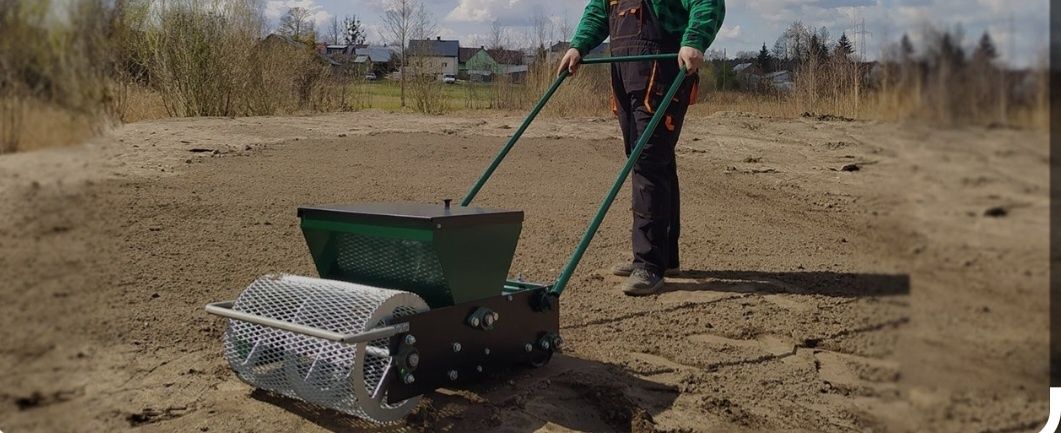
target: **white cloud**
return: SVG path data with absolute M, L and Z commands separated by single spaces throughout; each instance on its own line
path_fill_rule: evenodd
M 320 30 L 331 24 L 331 20 L 334 15 L 317 4 L 315 0 L 269 0 L 265 5 L 264 13 L 266 17 L 272 20 L 278 20 L 292 8 L 299 7 L 310 11 L 311 18 L 318 30 Z
M 733 25 L 723 24 L 718 33 L 717 39 L 722 40 L 740 40 L 742 29 L 741 24 Z

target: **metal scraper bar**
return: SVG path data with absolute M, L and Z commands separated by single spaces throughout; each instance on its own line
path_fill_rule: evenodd
M 205 309 L 208 313 L 227 318 L 246 322 L 295 333 L 346 344 L 364 343 L 393 336 L 408 331 L 409 327 L 408 323 L 400 323 L 393 325 L 376 328 L 365 332 L 354 334 L 342 334 L 320 329 L 233 310 L 234 300 L 208 304 Z M 388 353 L 376 356 L 390 356 Z

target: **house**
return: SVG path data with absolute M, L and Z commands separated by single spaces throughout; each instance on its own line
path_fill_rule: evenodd
M 444 40 L 439 37 L 434 40 L 409 40 L 407 56 L 410 57 L 408 66 L 409 73 L 437 75 L 439 79 L 449 76 L 456 77 L 458 73 L 460 52 L 459 41 L 455 40 Z
M 459 62 L 459 72 L 461 77 L 474 81 L 491 81 L 498 75 L 507 75 L 515 81 L 521 80 L 526 73 L 528 69 L 524 62 L 523 52 L 515 50 L 495 49 L 486 49 L 482 46 L 478 48 L 460 48 Z
M 384 76 L 395 70 L 396 61 L 397 56 L 392 48 L 384 46 L 359 46 L 354 49 L 354 63 L 358 65 L 365 65 L 367 71 L 373 72 L 379 76 Z

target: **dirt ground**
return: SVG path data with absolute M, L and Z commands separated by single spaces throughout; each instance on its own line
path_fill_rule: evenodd
M 204 303 L 233 298 L 256 276 L 280 272 L 315 275 L 294 213 L 297 205 L 369 201 L 437 201 L 461 196 L 519 122 L 516 115 L 434 117 L 369 112 L 311 117 L 172 120 L 127 125 L 81 147 L 0 156 L 0 430 L 7 432 L 194 432 L 443 431 L 882 432 L 1037 432 L 1047 415 L 1048 140 L 1045 133 L 996 129 L 938 130 L 922 126 L 807 118 L 786 121 L 733 112 L 689 121 L 678 148 L 683 204 L 682 277 L 671 279 L 665 294 L 641 299 L 623 297 L 605 268 L 628 255 L 629 195 L 621 194 L 563 298 L 561 322 L 566 354 L 541 370 L 522 371 L 459 391 L 443 390 L 428 397 L 404 425 L 381 427 L 256 391 L 236 379 L 220 355 L 224 322 L 204 313 Z M 535 282 L 555 279 L 623 160 L 617 129 L 611 119 L 546 119 L 536 124 L 479 196 L 481 206 L 525 209 L 526 221 L 512 272 Z

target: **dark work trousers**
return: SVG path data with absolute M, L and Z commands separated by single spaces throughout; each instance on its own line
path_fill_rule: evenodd
M 675 149 L 689 104 L 692 83 L 688 82 L 682 89 L 667 110 L 634 166 L 632 176 L 632 245 L 634 265 L 661 276 L 666 269 L 679 267 L 680 195 L 675 154 Z M 653 66 L 653 77 L 643 76 L 635 78 L 642 82 L 655 81 L 651 85 L 629 92 L 623 84 L 630 81 L 635 77 L 622 77 L 623 72 L 629 73 L 633 68 L 613 67 L 614 108 L 618 117 L 628 156 L 647 127 L 665 92 L 679 72 L 675 66 L 661 64 Z

